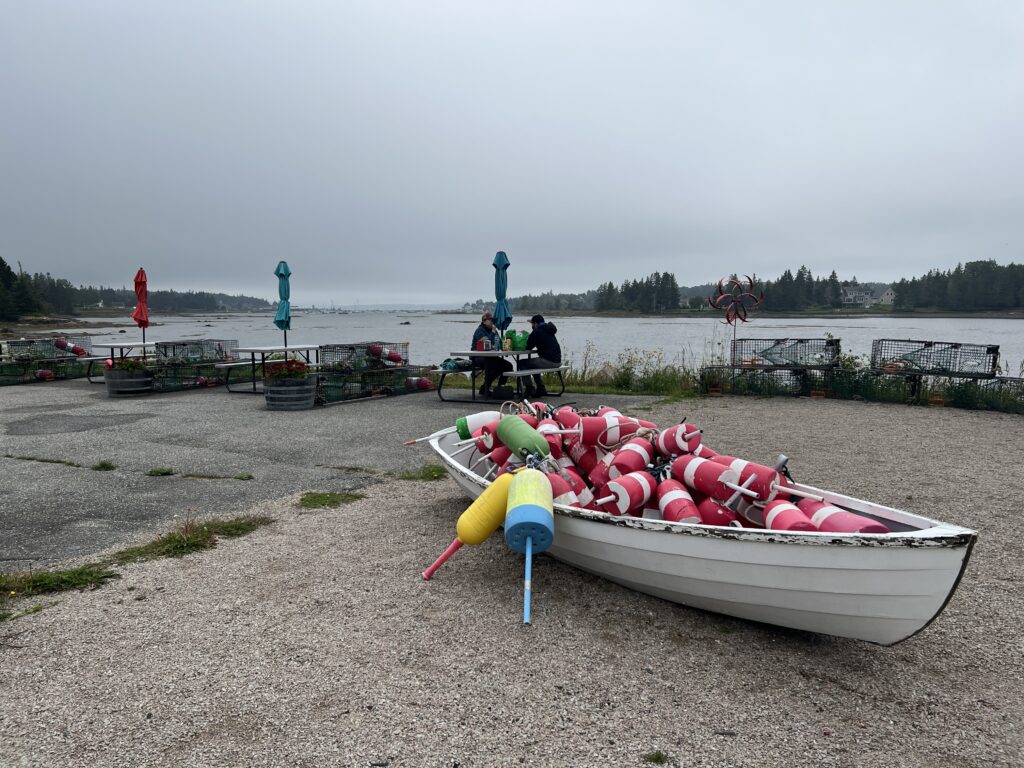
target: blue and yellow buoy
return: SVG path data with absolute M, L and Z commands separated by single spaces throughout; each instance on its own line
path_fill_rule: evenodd
M 526 559 L 524 585 L 524 624 L 530 624 L 532 560 L 533 551 L 543 552 L 552 544 L 554 535 L 553 499 L 551 485 L 546 475 L 539 470 L 528 468 L 515 473 L 508 489 L 504 536 L 506 543 L 512 550 L 524 554 Z

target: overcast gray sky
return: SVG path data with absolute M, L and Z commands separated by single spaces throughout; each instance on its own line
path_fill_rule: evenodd
M 975 259 L 1024 261 L 1024 3 L 1014 0 L 691 2 L 341 2 L 0 0 L 0 257 L 80 283 L 128 285 L 138 265 L 146 266 L 152 288 L 207 289 L 276 297 L 275 265 L 282 257 L 290 262 L 294 303 L 448 302 L 492 295 L 494 251 L 508 252 L 510 293 L 582 290 L 667 269 L 684 285 L 712 281 L 734 270 L 773 277 L 787 267 L 883 281 Z

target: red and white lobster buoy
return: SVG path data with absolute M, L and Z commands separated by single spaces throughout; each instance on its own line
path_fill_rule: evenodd
M 614 454 L 604 454 L 601 459 L 588 474 L 587 478 L 590 485 L 595 488 L 600 488 L 610 480 L 610 462 Z
M 636 433 L 640 426 L 636 421 L 612 414 L 600 417 L 596 416 L 588 416 L 582 417 L 579 424 L 571 429 L 578 430 L 578 440 L 585 445 L 597 446 L 603 448 L 617 444 L 622 440 Z
M 55 375 L 52 370 L 46 369 L 39 369 L 35 371 L 35 379 L 43 381 L 52 381 L 56 379 Z
M 701 515 L 693 497 L 683 484 L 673 479 L 667 479 L 659 483 L 657 487 L 658 507 L 663 519 L 673 522 L 694 523 L 702 523 Z
M 706 525 L 719 526 L 730 526 L 737 521 L 737 515 L 731 510 L 724 506 L 716 500 L 709 497 L 700 500 L 697 504 L 698 509 L 702 523 Z
M 673 461 L 671 467 L 672 476 L 690 488 L 720 501 L 728 500 L 738 489 L 739 474 L 730 467 L 705 459 L 691 455 L 683 455 Z
M 730 467 L 738 473 L 740 485 L 757 494 L 756 500 L 761 505 L 779 498 L 789 498 L 785 494 L 785 489 L 787 482 L 784 476 L 778 471 L 769 467 L 730 456 L 724 455 L 716 455 L 709 460 Z
M 806 498 L 797 502 L 797 507 L 806 515 L 810 517 L 810 521 L 820 532 L 880 534 L 890 533 L 889 528 L 883 524 L 872 519 L 858 515 L 849 511 L 829 504 Z
M 563 429 L 571 429 L 576 427 L 580 424 L 581 417 L 576 411 L 569 406 L 563 406 L 554 411 L 553 418 L 560 424 Z
M 59 338 L 52 341 L 55 348 L 68 352 L 77 356 L 83 356 L 87 354 L 87 350 L 76 344 L 71 344 L 68 340 Z
M 630 472 L 645 470 L 653 459 L 654 449 L 650 440 L 643 438 L 633 438 L 628 441 L 612 454 L 608 470 L 609 478 L 613 479 Z
M 369 354 L 375 358 L 401 364 L 405 362 L 404 358 L 396 351 L 390 349 L 382 344 L 374 343 L 369 345 L 367 349 Z
M 426 377 L 407 377 L 405 381 L 405 388 L 410 391 L 417 390 L 429 390 L 433 389 L 433 384 L 432 380 Z
M 583 474 L 589 474 L 606 454 L 595 446 L 584 445 L 577 441 L 567 443 L 569 456 Z
M 563 454 L 561 436 L 559 433 L 561 427 L 558 422 L 551 418 L 544 418 L 538 422 L 535 428 L 544 438 L 549 446 L 552 458 L 556 460 L 560 459 Z
M 785 500 L 778 499 L 767 504 L 764 508 L 764 527 L 771 530 L 792 531 L 813 531 L 817 530 L 807 515 L 794 504 Z
M 609 482 L 602 488 L 601 497 L 595 502 L 603 507 L 605 511 L 617 516 L 624 514 L 639 515 L 655 491 L 656 482 L 651 474 L 641 471 L 627 474 Z
M 579 506 L 580 502 L 570 483 L 559 474 L 552 472 L 546 473 L 552 490 L 553 503 L 571 506 Z
M 581 506 L 590 508 L 594 501 L 594 495 L 581 476 L 575 467 L 563 467 L 566 478 L 572 490 L 576 495 Z
M 701 444 L 701 430 L 690 424 L 684 422 L 673 426 L 661 432 L 658 436 L 655 447 L 660 455 L 666 458 L 687 454 L 694 454 Z

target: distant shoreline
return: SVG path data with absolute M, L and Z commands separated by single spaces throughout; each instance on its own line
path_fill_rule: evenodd
M 883 318 L 890 319 L 925 318 L 1024 320 L 1024 309 L 1007 312 L 956 312 L 924 311 L 902 312 L 848 311 L 793 313 L 775 313 L 763 312 L 751 317 L 750 321 L 754 323 L 759 319 L 795 320 L 806 319 L 831 320 L 853 318 Z M 27 318 L 0 326 L 0 337 L 12 335 L 49 335 L 55 329 L 72 325 L 84 329 L 104 327 L 132 328 L 136 325 L 126 313 L 123 322 L 100 321 L 89 319 L 97 315 L 88 314 L 73 316 Z M 553 318 L 584 317 L 608 318 L 685 319 L 717 319 L 716 314 L 703 310 L 662 313 L 572 311 L 542 311 Z M 214 319 L 226 315 L 262 315 L 267 311 L 253 312 L 190 312 L 168 313 L 165 317 L 190 317 Z M 455 310 L 432 310 L 428 314 L 445 314 L 475 317 L 478 313 Z M 520 309 L 514 311 L 513 315 L 525 317 L 534 314 L 535 310 Z M 158 316 L 152 321 L 152 327 L 159 327 L 161 323 Z M 382 312 L 401 312 L 409 310 L 370 310 Z M 296 315 L 301 316 L 304 310 L 298 308 Z

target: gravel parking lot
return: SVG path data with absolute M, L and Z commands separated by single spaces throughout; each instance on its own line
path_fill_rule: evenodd
M 521 625 L 522 558 L 509 553 L 499 538 L 460 551 L 430 583 L 418 576 L 454 536 L 454 521 L 468 503 L 452 481 L 404 481 L 384 476 L 433 463 L 428 447 L 403 448 L 401 442 L 451 424 L 468 406 L 441 403 L 430 393 L 294 413 L 267 413 L 260 398 L 208 390 L 117 401 L 81 381 L 4 388 L 0 441 L 0 457 L 0 555 L 7 570 L 74 562 L 149 539 L 184 518 L 259 512 L 277 522 L 202 554 L 123 567 L 120 579 L 95 590 L 57 595 L 38 613 L 0 624 L 0 766 L 647 766 L 663 761 L 675 766 L 1021 766 L 1024 675 L 1020 563 L 1022 559 L 1020 416 L 808 399 L 712 398 L 669 404 L 651 398 L 563 397 L 589 404 L 604 400 L 667 426 L 685 416 L 704 428 L 707 441 L 718 451 L 765 461 L 784 451 L 798 480 L 975 528 L 980 537 L 963 581 L 944 613 L 920 635 L 892 648 L 792 631 L 696 611 L 635 593 L 541 556 L 534 562 L 534 625 Z M 301 511 L 296 499 L 308 490 L 360 490 L 366 498 L 335 509 Z M 251 472 L 253 480 L 187 478 L 182 474 L 231 476 Z M 154 467 L 174 468 L 175 477 L 148 477 Z M 108 473 L 88 469 L 102 459 L 118 466 Z M 72 461 L 77 467 L 27 459 Z

